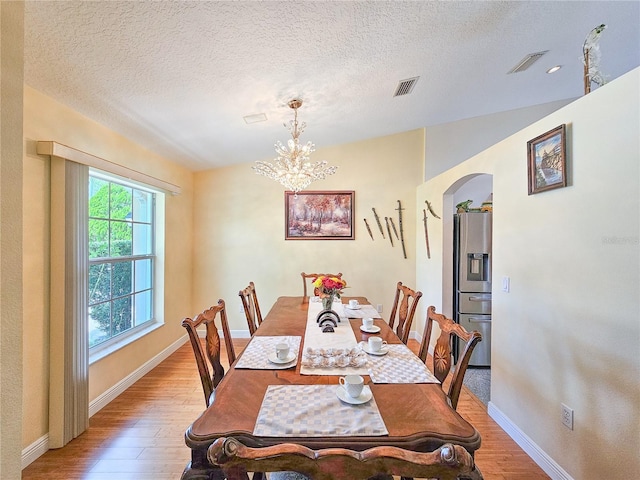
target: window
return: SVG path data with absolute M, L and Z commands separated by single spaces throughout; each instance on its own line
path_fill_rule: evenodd
M 88 233 L 89 255 L 88 298 L 88 331 L 90 348 L 112 345 L 128 334 L 140 330 L 154 320 L 154 271 L 156 267 L 156 254 L 155 213 L 156 193 L 107 175 L 91 171 L 89 177 L 89 212 Z

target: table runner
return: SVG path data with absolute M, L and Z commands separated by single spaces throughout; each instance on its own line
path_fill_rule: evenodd
M 355 436 L 376 436 L 389 435 L 374 398 L 366 403 L 358 405 L 347 404 L 338 399 L 336 392 L 338 385 L 269 385 L 265 394 L 253 433 L 257 436 L 278 437 L 289 436 L 293 437 L 334 436 L 348 435 Z
M 260 336 L 254 335 L 249 343 L 245 348 L 241 356 L 235 366 L 235 368 L 240 369 L 244 368 L 249 369 L 286 369 L 296 366 L 301 340 L 301 336 Z M 291 352 L 296 356 L 296 361 L 286 364 L 276 364 L 268 360 L 269 355 L 275 352 L 276 344 L 281 343 L 286 343 L 290 346 Z
M 440 383 L 438 379 L 431 373 L 423 362 L 407 347 L 403 344 L 389 344 L 385 347 L 390 351 L 386 355 L 380 356 L 368 355 L 367 365 L 372 382 L 377 383 Z M 362 341 L 360 345 L 365 344 Z
M 304 349 L 300 373 L 304 375 L 339 375 L 354 374 L 367 375 L 368 371 L 364 361 L 350 361 L 347 365 L 361 365 L 353 366 L 337 367 L 335 360 L 340 356 L 344 357 L 345 353 L 351 351 L 357 347 L 357 341 L 349 320 L 343 316 L 344 312 L 343 305 L 339 301 L 333 303 L 333 309 L 342 318 L 332 333 L 323 332 L 316 320 L 323 307 L 320 302 L 309 302 L 304 341 Z M 321 365 L 313 360 L 318 354 L 326 358 L 333 358 L 333 362 L 324 363 L 322 367 L 315 368 L 311 365 Z M 336 363 L 340 365 L 340 360 Z
M 382 318 L 378 311 L 372 305 L 366 304 L 361 304 L 359 309 L 350 309 L 347 305 L 343 305 L 343 309 L 346 316 L 350 318 Z

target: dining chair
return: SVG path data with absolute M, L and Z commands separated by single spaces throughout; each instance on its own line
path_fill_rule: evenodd
M 224 376 L 224 368 L 220 361 L 221 348 L 220 337 L 215 322 L 216 316 L 220 315 L 220 321 L 222 328 L 230 366 L 236 359 L 227 319 L 224 299 L 220 299 L 216 305 L 197 315 L 195 319 L 184 318 L 181 324 L 187 331 L 194 354 L 202 385 L 207 408 L 213 402 L 215 389 Z M 197 328 L 202 325 L 206 327 L 204 347 L 199 337 Z
M 303 298 L 305 302 L 308 301 L 308 290 L 307 286 L 310 279 L 312 280 L 320 276 L 324 276 L 342 278 L 342 273 L 335 274 L 325 273 L 308 273 L 302 272 L 301 275 L 303 283 Z M 315 296 L 318 293 L 316 288 L 314 286 L 313 292 Z
M 422 295 L 422 292 L 414 290 L 402 284 L 402 282 L 397 283 L 395 296 L 389 319 L 389 325 L 392 330 L 397 320 L 396 334 L 406 346 L 409 339 L 410 330 L 418 303 Z
M 355 451 L 344 448 L 336 448 L 313 450 L 299 444 L 287 443 L 258 448 L 247 447 L 234 437 L 223 437 L 218 439 L 208 448 L 207 457 L 212 464 L 218 465 L 226 471 L 228 480 L 238 480 L 247 478 L 245 472 L 257 470 L 267 472 L 289 469 L 304 473 L 306 477 L 315 480 L 330 480 L 348 478 L 354 480 L 389 478 L 393 475 L 408 478 L 423 478 L 445 480 L 482 480 L 482 474 L 477 468 L 471 455 L 461 445 L 445 444 L 433 452 L 414 452 L 391 446 L 378 446 L 362 451 Z
M 263 319 L 261 313 L 258 301 L 254 283 L 250 282 L 248 287 L 238 292 L 241 300 L 249 329 L 250 334 L 252 337 L 258 327 L 262 322 Z
M 447 394 L 452 408 L 456 410 L 465 373 L 474 348 L 482 339 L 481 333 L 477 331 L 468 332 L 464 327 L 442 314 L 436 313 L 434 306 L 429 306 L 427 312 L 427 320 L 424 334 L 418 356 L 427 364 L 428 350 L 434 322 L 438 323 L 440 330 L 440 334 L 434 346 L 432 357 L 432 369 L 434 374 L 444 388 L 443 382 L 450 372 L 452 363 L 451 355 L 452 339 L 457 336 L 459 342 L 464 342 L 464 349 L 456 364 Z

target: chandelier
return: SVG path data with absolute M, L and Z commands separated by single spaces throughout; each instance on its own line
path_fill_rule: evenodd
M 337 166 L 329 166 L 326 161 L 310 162 L 308 157 L 315 149 L 314 144 L 310 141 L 303 145 L 299 144 L 299 137 L 307 125 L 303 122 L 298 124 L 297 110 L 302 104 L 302 100 L 294 99 L 288 102 L 288 106 L 294 110 L 294 119 L 284 124 L 293 137 L 287 141 L 287 147 L 277 140 L 275 149 L 278 156 L 273 163 L 259 161 L 252 167 L 257 174 L 265 176 L 280 183 L 295 194 L 309 186 L 313 181 L 324 179 L 329 175 L 335 174 Z

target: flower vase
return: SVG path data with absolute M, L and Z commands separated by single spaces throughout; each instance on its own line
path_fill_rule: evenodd
M 321 298 L 322 302 L 322 311 L 317 315 L 316 321 L 322 329 L 323 332 L 334 332 L 334 327 L 337 327 L 337 325 L 340 320 L 338 313 L 332 310 L 333 301 L 336 293 L 324 293 Z
M 322 302 L 323 310 L 326 311 L 331 311 L 335 295 L 330 293 L 331 294 L 324 294 L 326 295 L 322 297 Z

